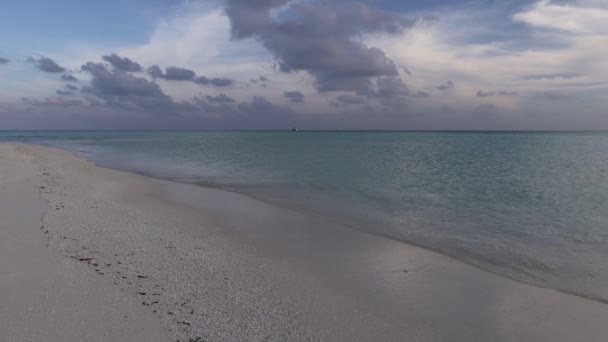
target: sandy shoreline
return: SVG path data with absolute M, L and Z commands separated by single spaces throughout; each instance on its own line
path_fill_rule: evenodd
M 39 195 L 42 181 L 29 156 L 17 153 L 12 146 L 0 145 L 0 337 L 0 341 L 117 341 L 121 340 L 136 341 L 167 341 L 169 336 L 164 332 L 159 319 L 139 305 L 139 301 L 113 285 L 111 281 L 99 277 L 93 270 L 47 247 L 46 229 L 40 225 L 42 216 L 49 208 Z
M 551 290 L 521 284 L 413 246 L 359 232 L 232 193 L 148 178 L 143 176 L 101 168 L 61 150 L 36 146 L 0 144 L 0 201 L 2 249 L 0 292 L 21 294 L 23 298 L 38 288 L 20 286 L 29 279 L 18 277 L 17 273 L 29 274 L 41 269 L 40 264 L 23 262 L 23 249 L 41 256 L 54 253 L 55 261 L 45 265 L 36 285 L 51 278 L 48 268 L 73 277 L 74 295 L 64 292 L 62 299 L 45 298 L 66 312 L 71 311 L 63 299 L 82 305 L 80 312 L 91 315 L 104 311 L 103 320 L 77 325 L 91 340 L 268 341 L 350 341 L 604 341 L 608 333 L 608 306 Z M 49 314 L 18 299 L 0 302 L 0 341 L 41 340 L 24 335 L 37 322 L 50 322 Z M 44 341 L 63 340 L 60 334 L 79 329 L 62 329 L 75 319 L 67 313 L 35 333 L 54 337 Z M 78 292 L 94 293 L 98 304 L 85 302 Z M 125 325 L 122 337 L 99 336 Z M 15 312 L 24 314 L 28 323 L 16 324 Z M 128 310 L 133 320 L 126 324 L 121 310 Z M 24 248 L 7 248 L 20 243 Z

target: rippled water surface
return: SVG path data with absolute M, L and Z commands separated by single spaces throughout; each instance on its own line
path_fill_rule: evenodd
M 413 243 L 446 254 L 496 273 L 537 285 L 550 287 L 598 300 L 608 301 L 608 133 L 441 132 L 76 132 L 0 132 L 0 140 L 38 143 L 72 150 L 105 166 L 235 191 L 280 205 L 314 213 L 377 234 Z

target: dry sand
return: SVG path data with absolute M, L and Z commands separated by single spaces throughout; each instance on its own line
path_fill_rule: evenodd
M 101 277 L 90 268 L 47 247 L 46 230 L 41 229 L 42 214 L 49 209 L 40 198 L 39 191 L 42 181 L 31 157 L 18 153 L 10 146 L 0 144 L 0 341 L 167 341 L 169 336 L 162 328 L 158 318 L 143 307 L 135 297 L 112 284 L 111 280 Z
M 236 194 L 100 168 L 65 151 L 29 145 L 0 145 L 0 294 L 0 341 L 134 341 L 138 340 L 225 341 L 606 341 L 608 334 L 608 306 L 555 291 L 518 283 L 420 248 L 359 232 L 310 216 L 276 207 Z

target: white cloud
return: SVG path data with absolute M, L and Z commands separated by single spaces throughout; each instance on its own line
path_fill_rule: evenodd
M 574 4 L 557 4 L 548 0 L 543 0 L 537 2 L 526 11 L 515 14 L 513 18 L 517 21 L 539 28 L 557 30 L 574 33 L 583 34 L 608 34 L 608 8 L 599 6 L 599 2 L 580 1 Z
M 511 17 L 502 13 L 489 12 L 485 10 L 447 11 L 436 14 L 440 21 L 420 25 L 398 37 L 376 36 L 368 38 L 368 44 L 381 48 L 399 64 L 410 69 L 414 75 L 404 75 L 407 84 L 416 88 L 428 89 L 442 100 L 433 102 L 437 107 L 446 104 L 453 108 L 469 108 L 481 102 L 490 103 L 502 109 L 523 111 L 527 103 L 524 97 L 534 97 L 536 102 L 543 101 L 535 95 L 550 91 L 575 93 L 593 91 L 598 92 L 598 99 L 608 91 L 608 20 L 603 21 L 598 19 L 608 15 L 608 11 L 600 8 L 566 6 L 555 5 L 546 1 L 542 1 Z M 521 22 L 524 17 L 528 32 L 524 35 L 505 38 L 498 30 L 496 21 L 512 19 Z M 556 23 L 563 20 L 563 26 L 578 30 L 576 35 L 563 30 L 547 32 L 545 29 L 550 22 L 530 18 L 550 18 L 552 12 L 562 13 Z M 475 95 L 479 91 L 515 92 L 520 96 L 494 96 L 481 99 Z M 526 76 L 543 74 L 576 74 L 581 76 L 569 78 L 531 78 Z M 439 95 L 436 87 L 448 80 L 454 82 L 455 88 Z M 473 39 L 481 32 L 496 39 Z
M 284 89 L 299 90 L 305 92 L 313 90 L 312 85 L 306 76 L 298 73 L 289 74 L 277 72 L 273 67 L 274 61 L 271 55 L 260 43 L 253 39 L 233 41 L 230 37 L 230 22 L 221 7 L 201 9 L 195 5 L 186 5 L 191 6 L 181 11 L 179 15 L 160 22 L 146 44 L 119 49 L 117 53 L 122 56 L 126 56 L 144 65 L 177 66 L 189 68 L 201 75 L 209 77 L 227 77 L 237 80 L 237 85 L 229 90 L 231 96 L 243 101 L 249 101 L 252 95 L 260 95 L 277 102 L 290 103 L 282 96 Z M 208 94 L 217 94 L 228 91 L 223 89 L 202 88 L 196 85 L 182 82 L 159 82 L 164 90 L 173 97 L 179 99 L 190 99 L 201 92 Z M 262 75 L 270 79 L 266 88 L 253 84 L 249 81 Z
M 155 64 L 184 66 L 194 68 L 203 68 L 211 66 L 218 72 L 235 72 L 250 68 L 252 62 L 263 62 L 267 56 L 263 50 L 253 42 L 235 42 L 230 40 L 230 24 L 220 8 L 176 17 L 159 23 L 156 29 L 151 36 L 148 43 L 140 46 L 125 48 L 119 52 L 147 65 Z

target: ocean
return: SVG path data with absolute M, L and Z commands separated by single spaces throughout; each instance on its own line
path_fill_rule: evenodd
M 597 301 L 608 302 L 608 133 L 595 132 L 327 132 L 129 131 L 0 131 L 0 140 L 39 144 L 67 149 L 106 167 L 236 192 L 280 206 L 324 217 L 359 230 L 420 246 L 452 257 L 491 272 L 534 285 L 551 288 Z

